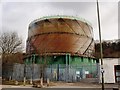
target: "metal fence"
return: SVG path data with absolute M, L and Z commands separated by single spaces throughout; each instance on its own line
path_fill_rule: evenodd
M 27 80 L 33 79 L 31 80 L 39 80 L 43 75 L 44 79 L 46 79 L 48 78 L 52 81 L 59 81 L 74 82 L 78 82 L 88 78 L 99 78 L 99 64 L 85 65 L 63 65 L 59 64 L 49 65 L 43 66 L 45 65 L 35 64 L 26 65 L 24 64 L 15 64 L 13 65 L 7 65 L 6 68 L 2 68 L 4 69 L 2 75 L 5 78 L 11 78 L 13 80 L 17 80 L 19 81 L 24 79 L 25 76 Z

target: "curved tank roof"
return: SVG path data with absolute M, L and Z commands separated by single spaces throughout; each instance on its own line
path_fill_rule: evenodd
M 88 21 L 83 18 L 82 18 L 75 16 L 62 15 L 55 15 L 53 16 L 45 16 L 37 19 L 31 22 L 29 25 L 30 26 L 36 22 L 47 19 L 49 19 L 53 18 L 51 19 L 56 18 L 61 18 L 72 19 L 79 20 L 88 24 L 91 26 L 93 25 Z

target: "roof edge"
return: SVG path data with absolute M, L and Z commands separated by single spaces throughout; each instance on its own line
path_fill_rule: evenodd
M 34 23 L 42 20 L 56 18 L 63 18 L 74 19 L 79 20 L 90 25 L 92 28 L 92 24 L 90 22 L 83 18 L 76 16 L 63 15 L 56 15 L 52 16 L 45 16 L 34 20 L 28 25 L 30 26 Z

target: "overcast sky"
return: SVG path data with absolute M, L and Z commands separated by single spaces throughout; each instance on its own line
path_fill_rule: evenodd
M 77 16 L 81 18 L 83 18 L 90 22 L 92 25 L 94 33 L 94 38 L 95 40 L 99 39 L 97 20 L 96 3 L 94 2 L 2 2 L 2 11 L 0 10 L 2 13 L 2 22 L 1 21 L 2 25 L 2 31 L 15 31 L 19 33 L 19 37 L 20 36 L 24 39 L 24 43 L 26 41 L 28 33 L 28 26 L 30 22 L 43 16 L 60 15 L 68 15 Z M 100 9 L 101 26 L 102 34 L 102 39 L 107 40 L 117 39 L 118 37 L 118 2 L 101 2 L 99 3 Z M 1 18 L 0 17 L 0 22 L 1 20 Z

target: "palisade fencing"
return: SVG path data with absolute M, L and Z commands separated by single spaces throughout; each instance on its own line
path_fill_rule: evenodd
M 5 65 L 2 65 L 2 78 L 5 79 L 3 78 L 8 79 L 12 76 L 13 72 L 13 69 L 14 65 L 12 64 L 7 65 L 9 64 Z
M 100 70 L 99 71 L 100 66 L 99 64 L 85 65 L 60 65 L 62 64 L 46 65 L 46 66 L 39 64 L 28 64 L 30 65 L 22 64 L 13 64 L 15 65 L 6 66 L 6 69 L 5 67 L 2 74 L 4 78 L 9 78 L 10 76 L 12 80 L 16 80 L 20 81 L 24 79 L 25 76 L 27 80 L 40 80 L 40 79 L 43 75 L 44 79 L 50 78 L 49 79 L 52 81 L 59 81 L 74 82 L 78 82 L 84 80 L 88 78 L 99 78 L 99 74 Z

